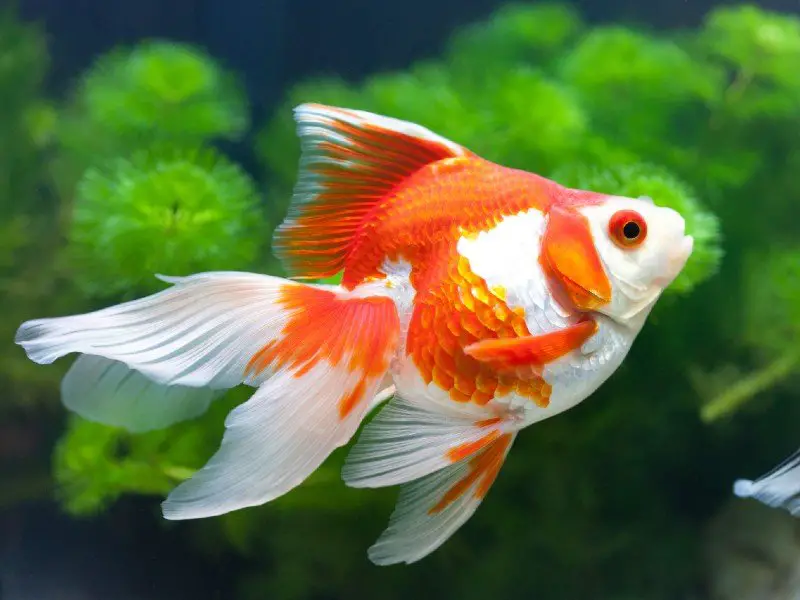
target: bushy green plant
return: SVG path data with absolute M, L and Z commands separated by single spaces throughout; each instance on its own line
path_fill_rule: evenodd
M 63 195 L 69 196 L 82 173 L 100 157 L 130 154 L 155 142 L 166 142 L 190 147 L 220 139 L 239 140 L 250 126 L 249 102 L 237 77 L 225 69 L 200 48 L 191 45 L 153 39 L 132 47 L 118 47 L 98 57 L 77 82 L 64 106 L 56 131 L 57 141 L 62 151 L 57 164 L 57 180 Z
M 238 81 L 199 49 L 186 45 L 154 40 L 131 48 L 120 48 L 100 57 L 82 80 L 76 94 L 76 99 L 83 109 L 88 120 L 121 136 L 138 136 L 147 134 L 152 136 L 186 138 L 202 140 L 214 137 L 238 138 L 247 130 L 249 121 L 248 104 Z
M 11 9 L 4 8 L 0 10 L 0 88 L 3 92 L 0 96 L 0 193 L 0 207 L 6 214 L 18 211 L 33 203 L 39 181 L 40 141 L 33 126 L 43 83 L 49 61 L 43 32 L 39 26 L 21 23 Z
M 130 157 L 111 159 L 87 170 L 78 185 L 70 241 L 80 285 L 89 295 L 141 294 L 164 286 L 153 277 L 154 273 L 189 274 L 206 270 L 245 269 L 254 265 L 263 235 L 262 221 L 257 210 L 258 195 L 254 183 L 239 167 L 212 150 L 199 148 L 183 149 L 167 145 L 135 152 Z

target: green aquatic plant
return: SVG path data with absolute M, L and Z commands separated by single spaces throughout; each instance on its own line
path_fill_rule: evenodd
M 122 494 L 131 493 L 164 495 L 181 481 L 190 477 L 201 464 L 203 455 L 212 451 L 221 433 L 221 416 L 231 408 L 231 402 L 242 398 L 241 390 L 235 390 L 213 403 L 207 414 L 215 423 L 214 427 L 195 419 L 181 423 L 170 428 L 134 435 L 122 429 L 91 422 L 72 415 L 54 453 L 54 474 L 58 487 L 59 496 L 66 510 L 75 515 L 92 515 L 106 508 Z
M 695 58 L 673 41 L 619 26 L 608 26 L 595 29 L 582 38 L 563 58 L 560 65 L 560 76 L 582 93 L 599 112 L 629 111 L 631 106 L 638 102 L 663 103 L 667 109 L 676 103 L 696 99 L 712 99 L 716 90 L 714 72 L 702 64 L 698 65 Z
M 580 33 L 585 26 L 579 13 L 571 6 L 559 3 L 542 2 L 534 4 L 509 4 L 501 7 L 485 21 L 473 23 L 454 33 L 448 44 L 446 56 L 453 64 L 469 66 L 472 71 L 476 69 L 481 73 L 501 63 L 537 63 L 555 58 L 560 50 Z
M 0 148 L 0 294 L 5 318 L 0 319 L 0 335 L 10 341 L 17 326 L 16 320 L 27 318 L 29 309 L 50 310 L 58 303 L 67 302 L 70 295 L 66 289 L 59 295 L 51 294 L 58 278 L 58 252 L 54 242 L 58 237 L 58 212 L 50 193 L 49 160 L 56 114 L 44 91 L 50 60 L 44 28 L 39 24 L 22 21 L 11 4 L 0 8 Z M 4 401 L 0 403 L 0 416 L 5 417 L 19 410 L 31 410 L 51 404 L 47 397 L 57 384 L 58 375 L 35 374 L 22 356 L 4 349 L 0 354 L 0 378 L 4 391 Z
M 98 166 L 88 169 L 79 183 L 69 239 L 74 263 L 81 287 L 90 295 L 111 296 L 119 293 L 134 294 L 153 290 L 161 286 L 153 274 L 184 275 L 200 271 L 245 269 L 254 263 L 260 247 L 261 218 L 258 209 L 258 193 L 254 183 L 242 169 L 213 150 L 198 148 L 186 150 L 167 146 L 138 151 L 130 157 L 98 162 Z
M 124 156 L 157 142 L 185 145 L 197 145 L 221 139 L 235 141 L 240 139 L 248 129 L 250 120 L 248 100 L 238 79 L 199 47 L 169 41 L 153 40 L 130 47 L 118 47 L 98 57 L 91 66 L 78 80 L 62 110 L 54 135 L 60 150 L 54 169 L 54 177 L 62 195 L 70 197 L 80 176 L 101 157 Z
M 719 8 L 708 16 L 702 39 L 714 55 L 720 57 L 738 73 L 737 83 L 744 86 L 756 79 L 783 87 L 796 90 L 800 87 L 800 77 L 797 66 L 800 55 L 800 22 L 797 18 L 764 11 L 754 5 Z
M 800 247 L 788 247 L 753 252 L 747 255 L 744 265 L 743 283 L 745 315 L 743 339 L 757 358 L 756 368 L 749 373 L 738 371 L 723 379 L 716 392 L 703 407 L 703 418 L 707 421 L 712 421 L 731 414 L 750 400 L 793 377 L 800 375 L 800 283 Z
M 247 130 L 249 121 L 248 102 L 238 81 L 199 48 L 171 42 L 155 41 L 140 44 L 132 48 L 120 48 L 100 57 L 85 75 L 76 92 L 76 99 L 89 121 L 119 136 L 151 136 L 185 138 L 198 141 L 219 137 L 237 139 Z
M 35 203 L 38 194 L 37 189 L 41 175 L 41 140 L 31 126 L 37 109 L 49 61 L 44 34 L 40 26 L 20 22 L 14 11 L 3 7 L 0 11 L 0 111 L 2 115 L 0 121 L 0 207 L 6 214 L 18 211 Z

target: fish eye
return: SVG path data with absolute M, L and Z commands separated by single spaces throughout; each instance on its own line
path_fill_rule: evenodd
M 640 213 L 632 210 L 620 210 L 613 215 L 609 222 L 609 232 L 611 239 L 621 248 L 628 249 L 637 247 L 643 243 L 647 234 L 647 225 L 645 220 Z

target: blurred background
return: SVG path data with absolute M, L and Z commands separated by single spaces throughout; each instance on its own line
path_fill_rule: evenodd
M 310 0 L 22 0 L 0 8 L 0 518 L 0 600 L 314 599 L 505 598 L 624 600 L 797 600 L 800 596 L 800 522 L 786 513 L 732 497 L 734 479 L 759 476 L 793 451 L 800 441 L 800 221 L 800 5 L 794 0 L 741 4 L 705 0 L 541 2 L 506 3 L 499 0 L 314 1 Z M 282 273 L 269 251 L 271 231 L 284 218 L 299 157 L 290 108 L 307 101 L 359 108 L 417 122 L 492 160 L 539 173 L 571 186 L 632 196 L 644 195 L 682 211 L 697 242 L 692 260 L 654 312 L 622 368 L 587 402 L 521 434 L 496 484 L 476 515 L 442 548 L 416 565 L 378 568 L 367 561 L 366 549 L 386 526 L 397 491 L 347 489 L 338 478 L 345 447 L 302 486 L 272 504 L 198 522 L 165 522 L 158 504 L 173 487 L 203 464 L 219 446 L 226 412 L 249 395 L 237 388 L 200 418 L 163 431 L 135 435 L 71 417 L 60 404 L 58 386 L 72 359 L 37 367 L 11 341 L 23 320 L 92 310 L 161 289 L 153 273 L 185 274 L 216 269 Z

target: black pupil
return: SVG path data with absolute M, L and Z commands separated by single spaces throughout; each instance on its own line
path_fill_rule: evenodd
M 623 233 L 626 238 L 632 240 L 637 238 L 640 234 L 640 226 L 636 222 L 630 221 L 624 225 L 623 229 Z

